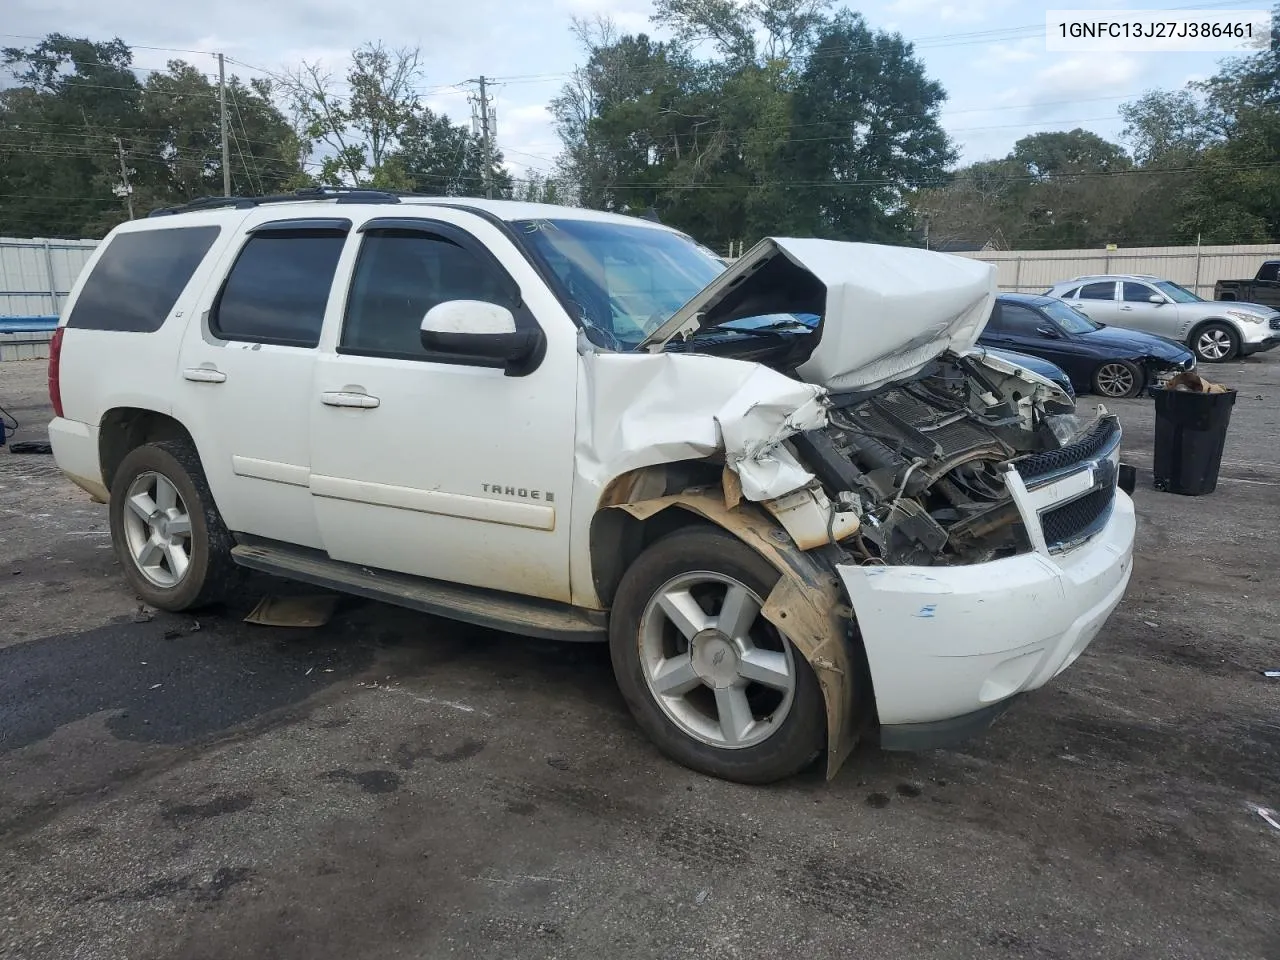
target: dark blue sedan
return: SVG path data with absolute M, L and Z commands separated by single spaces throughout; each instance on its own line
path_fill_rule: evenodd
M 1000 294 L 991 317 L 979 340 L 981 345 L 1030 355 L 1051 362 L 1066 372 L 1078 392 L 1091 392 L 1112 398 L 1135 397 L 1164 377 L 1195 367 L 1194 356 L 1184 345 L 1156 335 L 1100 325 L 1061 301 L 1042 295 Z

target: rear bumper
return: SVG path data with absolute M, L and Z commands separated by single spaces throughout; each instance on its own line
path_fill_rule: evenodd
M 97 426 L 63 418 L 53 418 L 48 427 L 49 438 L 55 462 L 67 477 L 96 499 L 105 502 L 109 497 L 109 492 L 103 482 L 99 457 L 98 430 Z
M 1135 521 L 1132 500 L 1119 491 L 1106 527 L 1083 545 L 1060 555 L 1039 551 L 987 563 L 945 567 L 836 566 L 851 601 L 866 650 L 883 742 L 928 741 L 932 734 L 968 730 L 988 724 L 1012 696 L 1040 687 L 1075 661 L 1094 638 L 1122 598 L 1131 576 Z

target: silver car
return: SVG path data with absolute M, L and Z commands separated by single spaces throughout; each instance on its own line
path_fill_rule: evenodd
M 1065 301 L 1097 322 L 1155 334 L 1184 342 L 1203 362 L 1224 362 L 1280 346 L 1280 313 L 1271 307 L 1251 303 L 1206 301 L 1175 283 L 1148 275 L 1096 275 L 1079 277 L 1056 284 L 1045 295 Z

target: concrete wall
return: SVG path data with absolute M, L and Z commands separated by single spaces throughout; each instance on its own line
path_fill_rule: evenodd
M 1043 293 L 1057 282 L 1088 274 L 1128 273 L 1153 275 L 1176 282 L 1207 299 L 1212 299 L 1214 285 L 1218 280 L 1252 278 L 1263 260 L 1280 259 L 1280 243 L 1230 246 L 1127 248 L 1108 253 L 1104 250 L 1012 251 L 981 251 L 956 255 L 996 264 L 999 287 L 1008 292 Z

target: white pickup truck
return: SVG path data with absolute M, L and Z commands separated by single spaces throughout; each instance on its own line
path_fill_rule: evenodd
M 225 598 L 245 567 L 528 636 L 609 641 L 617 680 L 637 722 L 667 755 L 700 771 L 745 782 L 767 782 L 799 771 L 823 752 L 832 775 L 860 736 L 873 735 L 889 750 L 937 746 L 982 729 L 1021 693 L 1039 687 L 1079 657 L 1121 599 L 1131 572 L 1135 516 L 1119 464 L 1119 423 L 1104 411 L 1077 417 L 1071 398 L 1050 381 L 973 348 L 996 295 L 989 265 L 914 249 L 814 240 L 766 239 L 728 268 L 680 231 L 629 217 L 532 204 L 397 196 L 371 191 L 315 192 L 298 196 L 207 200 L 117 227 L 98 248 L 70 295 L 51 349 L 52 440 L 60 469 L 109 508 L 114 547 L 131 586 L 146 603 L 177 611 Z

